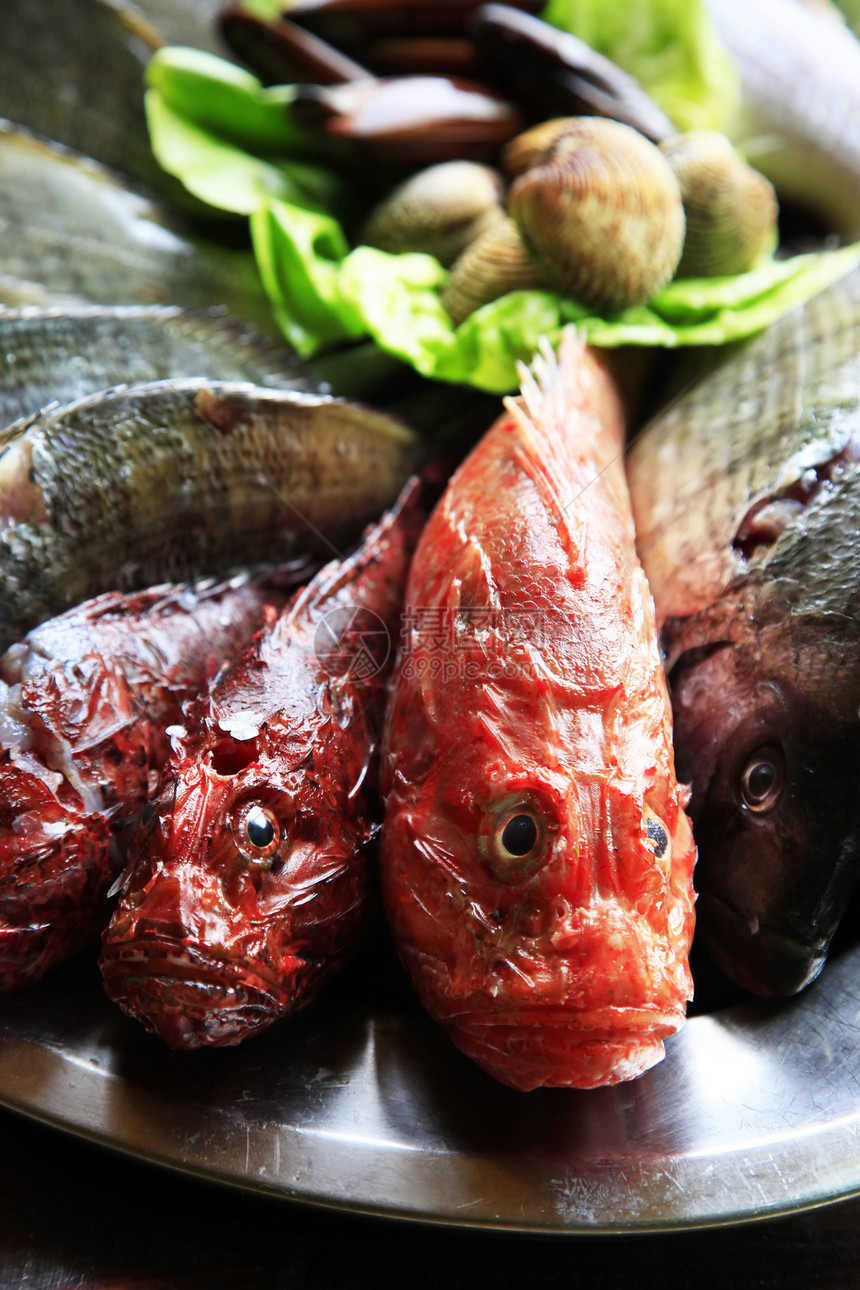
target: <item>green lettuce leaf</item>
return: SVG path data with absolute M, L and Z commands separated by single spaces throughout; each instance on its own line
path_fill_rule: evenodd
M 517 362 L 531 360 L 543 335 L 556 342 L 564 325 L 577 324 L 592 343 L 605 347 L 722 344 L 750 336 L 860 264 L 860 245 L 781 261 L 771 260 L 738 277 L 682 280 L 671 283 L 645 306 L 633 307 L 610 319 L 596 316 L 573 300 L 548 291 L 518 291 L 488 304 L 455 328 L 442 306 L 440 292 L 449 275 L 433 257 L 415 253 L 395 255 L 361 246 L 350 251 L 341 227 L 334 219 L 303 210 L 279 200 L 269 203 L 252 216 L 254 243 L 264 282 L 286 336 L 301 354 L 307 357 L 343 340 L 371 337 L 385 351 L 405 361 L 425 376 L 474 386 L 497 394 L 518 388 Z
M 726 130 L 737 109 L 740 97 L 739 77 L 733 60 L 723 45 L 704 0 L 550 0 L 541 16 L 553 25 L 573 33 L 635 77 L 656 100 L 679 130 L 704 129 Z
M 254 76 L 236 66 L 203 51 L 182 47 L 166 47 L 156 53 L 147 66 L 145 106 L 151 145 L 161 168 L 178 178 L 195 197 L 219 210 L 248 215 L 274 197 L 314 209 L 341 212 L 346 204 L 344 184 L 330 167 L 311 163 L 308 159 L 318 153 L 318 146 L 289 121 L 289 105 L 296 91 L 292 85 L 265 89 Z
M 592 343 L 605 347 L 722 344 L 749 336 L 860 263 L 860 245 L 781 261 L 766 259 L 751 272 L 731 278 L 675 280 L 647 303 L 610 318 L 598 317 L 577 302 L 552 291 L 517 291 L 485 306 L 455 328 L 440 301 L 448 273 L 431 255 L 392 255 L 362 245 L 351 249 L 341 219 L 348 218 L 351 192 L 331 168 L 309 162 L 308 140 L 288 121 L 292 87 L 263 88 L 253 76 L 226 62 L 194 50 L 175 48 L 160 51 L 149 65 L 146 107 L 153 148 L 162 165 L 197 197 L 219 209 L 250 217 L 251 238 L 261 277 L 284 336 L 303 357 L 346 343 L 367 339 L 426 376 L 502 394 L 518 387 L 517 364 L 532 359 L 543 335 L 555 342 L 564 326 L 576 323 Z M 568 7 L 587 5 L 585 0 L 564 0 Z M 649 0 L 641 8 L 658 7 L 658 0 Z M 675 0 L 661 0 L 666 13 Z
M 184 46 L 168 46 L 157 51 L 146 67 L 146 85 L 157 93 L 174 113 L 209 133 L 259 155 L 273 154 L 311 157 L 319 152 L 318 144 L 291 122 L 287 107 L 295 96 L 296 86 L 264 88 L 256 77 L 234 64 L 207 52 Z

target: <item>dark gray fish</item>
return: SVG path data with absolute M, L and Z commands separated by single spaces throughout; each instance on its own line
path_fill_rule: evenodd
M 165 304 L 192 307 L 221 306 L 269 334 L 275 333 L 272 315 L 250 250 L 231 249 L 188 235 L 183 225 L 149 200 L 125 188 L 104 168 L 61 147 L 48 144 L 9 124 L 0 122 L 0 276 L 42 285 L 49 292 L 71 295 L 105 304 Z
M 215 24 L 218 0 L 145 0 L 138 5 L 119 0 L 3 0 L 3 35 L 0 41 L 0 115 L 162 190 L 167 178 L 157 164 L 150 148 L 143 106 L 144 68 L 160 45 L 178 43 L 224 53 Z
M 749 162 L 771 179 L 781 200 L 790 201 L 815 213 L 830 227 L 849 237 L 860 237 L 860 42 L 847 27 L 792 0 L 707 0 L 721 38 L 738 65 L 741 83 L 741 111 L 730 132 Z
M 52 291 L 41 284 L 0 274 L 0 306 L 12 309 L 31 307 L 42 308 L 56 308 L 64 306 L 78 307 L 86 303 L 85 299 L 72 293 L 65 293 L 58 291 Z
M 855 271 L 736 351 L 665 412 L 631 449 L 629 467 L 639 550 L 654 595 L 673 702 L 677 771 L 692 787 L 691 813 L 699 849 L 697 931 L 725 972 L 744 987 L 763 995 L 792 994 L 818 975 L 860 873 L 860 403 L 860 271 Z
M 317 395 L 251 385 L 190 379 L 121 387 L 13 424 L 0 438 L 0 649 L 19 639 L 31 626 L 104 590 L 134 590 L 161 582 L 215 576 L 255 563 L 275 563 L 299 553 L 336 554 L 392 502 L 417 461 L 417 437 L 401 421 L 353 403 Z
M 66 308 L 0 310 L 0 428 L 19 417 L 37 413 L 49 403 L 65 404 L 121 383 L 131 384 L 169 378 L 194 377 L 245 381 L 276 388 L 316 388 L 298 358 L 278 350 L 242 326 L 211 311 L 185 311 L 172 307 L 86 305 Z

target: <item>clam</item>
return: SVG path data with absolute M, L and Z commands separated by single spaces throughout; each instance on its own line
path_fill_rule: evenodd
M 712 131 L 694 131 L 663 142 L 660 147 L 679 181 L 686 215 L 686 236 L 678 273 L 683 276 L 711 276 L 736 274 L 748 271 L 772 246 L 776 236 L 778 205 L 774 188 L 762 174 L 743 162 L 725 136 Z
M 682 252 L 685 224 L 680 188 L 671 168 L 659 149 L 633 128 L 603 118 L 571 118 L 542 158 L 514 181 L 508 197 L 508 212 L 516 222 L 524 242 L 547 281 L 589 307 L 609 314 L 646 301 L 673 277 Z
M 435 256 L 446 266 L 450 266 L 467 246 L 493 221 L 502 213 L 503 180 L 500 174 L 489 166 L 474 162 L 457 160 L 437 164 L 419 172 L 400 185 L 371 213 L 359 240 L 367 244 L 389 252 L 424 251 Z
M 527 252 L 514 221 L 501 213 L 498 218 L 463 252 L 454 265 L 442 297 L 442 303 L 456 325 L 480 307 L 512 291 L 537 288 L 543 285 L 539 270 Z
M 545 159 L 549 152 L 562 136 L 570 130 L 572 121 L 579 119 L 568 116 L 543 121 L 513 138 L 501 152 L 501 164 L 505 175 L 512 181 Z

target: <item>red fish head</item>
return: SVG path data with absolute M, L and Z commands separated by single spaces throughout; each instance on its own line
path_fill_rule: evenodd
M 52 965 L 69 957 L 95 935 L 108 916 L 104 897 L 115 869 L 111 854 L 109 828 L 104 817 L 87 810 L 81 798 L 61 774 L 47 770 L 37 759 L 16 751 L 5 754 L 0 763 L 0 991 L 15 989 L 38 980 Z
M 130 882 L 103 939 L 102 964 L 107 994 L 174 1048 L 236 1044 L 311 1001 L 328 976 L 339 967 L 363 935 L 368 917 L 369 865 L 364 850 L 371 833 L 358 793 L 350 802 L 340 786 L 339 772 L 363 779 L 359 763 L 326 767 L 314 754 L 293 761 L 267 749 L 265 731 L 258 740 L 221 739 L 206 755 L 176 761 Z
M 662 1057 L 662 1040 L 681 1026 L 692 987 L 687 958 L 693 931 L 692 835 L 672 769 L 664 691 L 657 680 L 638 690 L 632 710 L 616 712 L 611 694 L 572 704 L 538 677 L 489 672 L 480 687 L 455 676 L 401 680 L 387 731 L 389 773 L 384 839 L 383 894 L 401 955 L 423 1002 L 465 1052 L 502 1081 L 521 1090 L 544 1084 L 592 1087 L 637 1075 Z

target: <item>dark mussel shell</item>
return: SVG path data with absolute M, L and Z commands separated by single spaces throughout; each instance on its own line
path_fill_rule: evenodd
M 376 75 L 437 75 L 475 78 L 479 71 L 479 60 L 472 42 L 464 38 L 441 36 L 418 35 L 380 37 L 370 41 L 360 47 L 362 62 Z
M 523 121 L 517 108 L 482 85 L 448 78 L 415 76 L 358 81 L 331 87 L 301 86 L 292 106 L 293 117 L 300 125 L 334 139 L 346 140 L 369 160 L 417 167 L 455 158 L 478 160 L 490 157 L 522 129 Z
M 656 144 L 676 133 L 671 121 L 635 80 L 580 39 L 510 5 L 488 4 L 478 9 L 474 22 L 474 41 L 486 75 L 541 116 L 595 115 L 610 118 L 635 128 Z
M 347 47 L 374 36 L 435 35 L 463 35 L 482 0 L 299 0 L 289 8 L 289 18 L 337 45 Z M 543 6 L 543 0 L 521 0 L 517 7 L 536 14 Z
M 223 11 L 219 19 L 221 33 L 235 56 L 250 68 L 265 84 L 310 83 L 326 85 L 367 78 L 370 74 L 369 70 L 316 35 L 285 19 L 269 21 L 256 17 L 240 4 L 233 4 Z

